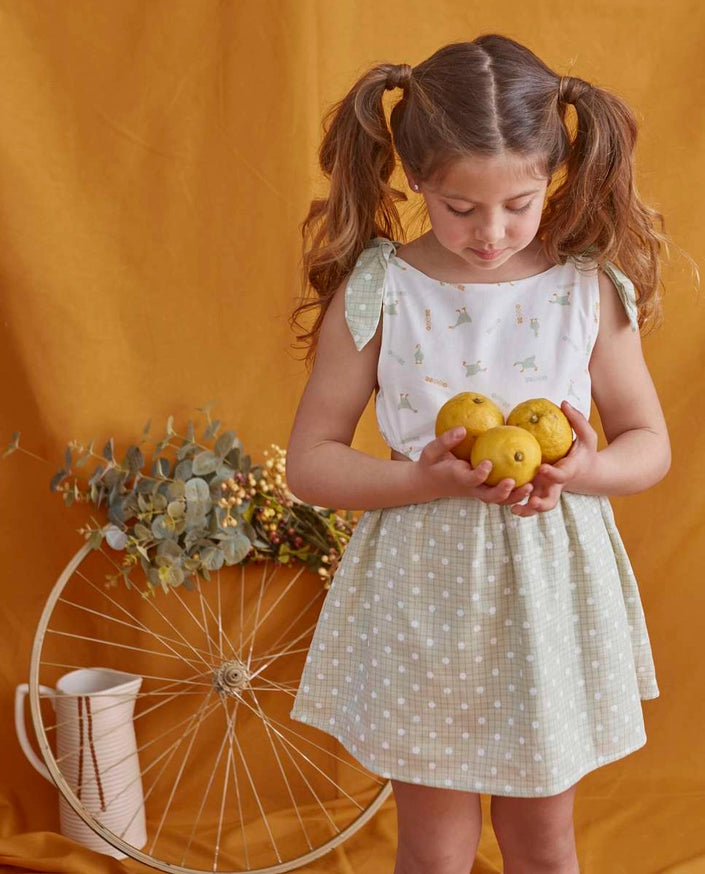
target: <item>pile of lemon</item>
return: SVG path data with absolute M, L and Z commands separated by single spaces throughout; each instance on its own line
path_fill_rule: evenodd
M 489 398 L 476 392 L 462 392 L 449 399 L 440 409 L 436 419 L 435 432 L 437 437 L 449 429 L 464 425 L 467 431 L 465 438 L 450 450 L 456 457 L 469 461 L 474 469 L 485 459 L 489 459 L 493 466 L 485 482 L 489 486 L 497 485 L 502 479 L 513 478 L 517 487 L 533 480 L 541 463 L 554 463 L 567 454 L 573 442 L 573 433 L 570 423 L 561 408 L 546 398 L 529 399 L 517 405 L 505 420 L 500 408 Z

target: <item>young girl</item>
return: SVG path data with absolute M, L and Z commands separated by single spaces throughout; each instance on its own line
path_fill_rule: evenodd
M 443 47 L 417 66 L 383 64 L 372 68 L 330 112 L 319 161 L 331 184 L 328 198 L 314 201 L 304 225 L 304 269 L 319 299 L 297 307 L 321 306 L 308 338 L 314 366 L 300 404 L 288 447 L 287 478 L 293 493 L 311 504 L 364 509 L 323 605 L 290 717 L 334 735 L 367 769 L 393 781 L 400 835 L 395 874 L 468 874 L 481 831 L 480 793 L 490 793 L 492 822 L 508 873 L 578 872 L 572 815 L 576 784 L 584 774 L 641 748 L 646 742 L 641 702 L 659 695 L 639 591 L 606 496 L 638 493 L 661 481 L 671 464 L 667 428 L 641 349 L 639 329 L 657 315 L 662 216 L 639 200 L 633 179 L 634 115 L 621 99 L 579 78 L 558 76 L 524 46 L 501 35 Z M 511 479 L 488 487 L 489 461 L 474 468 L 451 453 L 465 429 L 434 435 L 435 417 L 446 399 L 464 390 L 491 396 L 506 416 L 518 402 L 541 396 L 561 405 L 576 435 L 566 458 L 540 468 L 532 482 L 518 488 Z M 394 202 L 407 197 L 389 185 L 397 149 L 410 188 L 426 207 L 431 229 L 406 244 Z M 379 429 L 392 454 L 387 461 L 350 448 L 358 420 L 374 390 Z M 602 450 L 588 420 L 593 398 L 609 445 Z M 383 106 L 384 91 L 402 90 L 387 127 Z

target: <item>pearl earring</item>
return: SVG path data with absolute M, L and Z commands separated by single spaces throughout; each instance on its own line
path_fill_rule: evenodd
M 419 189 L 419 185 L 415 183 L 414 185 L 413 183 L 413 189 L 416 191 L 420 190 Z

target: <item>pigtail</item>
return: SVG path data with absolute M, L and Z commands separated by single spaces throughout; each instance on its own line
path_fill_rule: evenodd
M 329 109 L 323 120 L 324 136 L 318 152 L 321 169 L 330 182 L 329 197 L 313 200 L 301 227 L 303 241 L 302 278 L 305 291 L 310 284 L 318 298 L 304 300 L 294 311 L 289 321 L 303 328 L 297 318 L 308 309 L 321 307 L 312 329 L 296 337 L 310 343 L 306 358 L 310 364 L 314 356 L 320 325 L 334 292 L 352 269 L 367 241 L 377 236 L 402 240 L 403 231 L 395 200 L 406 200 L 406 195 L 388 184 L 396 163 L 392 137 L 386 121 L 382 97 L 386 89 L 410 86 L 411 68 L 407 65 L 387 65 L 376 66 L 362 77 L 344 98 Z
M 574 105 L 577 118 L 575 137 L 569 147 L 564 179 L 548 200 L 539 232 L 547 255 L 552 261 L 563 262 L 567 255 L 591 254 L 601 267 L 607 259 L 616 263 L 632 280 L 638 293 L 638 317 L 640 326 L 655 322 L 661 311 L 658 289 L 661 274 L 660 249 L 665 240 L 663 215 L 641 202 L 634 180 L 634 153 L 637 137 L 637 123 L 628 105 L 617 96 L 575 77 L 562 77 L 556 93 L 557 108 L 565 128 L 568 104 Z

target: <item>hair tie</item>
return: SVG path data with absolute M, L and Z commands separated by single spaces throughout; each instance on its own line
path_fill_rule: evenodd
M 413 69 L 409 64 L 399 64 L 391 67 L 387 74 L 385 90 L 392 90 L 398 87 L 405 89 L 408 87 L 412 77 Z
M 563 102 L 569 104 L 576 104 L 586 93 L 591 87 L 589 83 L 579 78 L 570 76 L 561 76 L 559 81 L 557 93 L 558 102 Z

